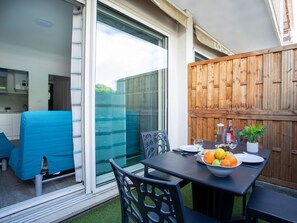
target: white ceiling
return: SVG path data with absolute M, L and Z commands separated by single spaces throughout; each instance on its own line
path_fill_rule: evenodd
M 193 15 L 195 24 L 197 24 L 210 34 L 234 53 L 239 53 L 279 46 L 278 38 L 276 34 L 264 0 L 169 0 L 182 9 L 188 9 Z M 38 50 L 66 56 L 70 55 L 71 46 L 69 40 L 71 38 L 72 16 L 72 5 L 60 0 L 5 0 L 0 1 L 0 41 L 18 45 Z M 52 27 L 45 27 L 36 23 L 36 19 L 48 21 L 52 23 Z M 34 5 L 34 9 L 30 6 Z
M 71 49 L 71 43 L 72 21 L 72 5 L 63 1 L 59 0 L 0 0 L 0 41 L 12 45 L 17 45 L 31 49 L 33 49 L 44 52 L 70 57 Z
M 187 9 L 193 16 L 194 23 L 198 25 L 211 35 L 230 50 L 235 53 L 240 53 L 263 49 L 280 46 L 280 42 L 278 41 L 278 37 L 274 29 L 272 21 L 265 0 L 169 0 L 183 10 Z

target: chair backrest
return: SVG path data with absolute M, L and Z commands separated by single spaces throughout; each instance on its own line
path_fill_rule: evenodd
M 170 147 L 166 130 L 159 130 L 157 131 L 141 132 L 141 136 L 144 149 L 145 158 L 149 158 L 157 155 L 160 154 L 170 151 Z
M 121 168 L 110 158 L 110 162 L 114 172 L 118 187 L 120 196 L 122 212 L 122 223 L 128 223 L 130 217 L 133 221 L 146 223 L 153 222 L 185 222 L 184 208 L 178 183 L 174 182 L 162 181 L 135 175 L 126 171 Z
M 10 157 L 9 164 L 20 179 L 25 180 L 33 178 L 41 172 L 43 158 L 46 158 L 48 169 L 48 173 L 51 174 L 74 168 L 73 149 L 72 117 L 71 111 L 30 111 L 26 112 L 23 112 L 21 117 L 20 138 L 19 148 L 13 149 Z

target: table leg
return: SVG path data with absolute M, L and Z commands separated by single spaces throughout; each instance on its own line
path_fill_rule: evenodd
M 232 218 L 232 214 L 234 201 L 234 194 L 230 193 L 220 190 L 201 185 L 195 184 L 193 182 L 192 186 L 192 190 L 193 206 L 194 209 L 207 215 L 215 218 L 218 219 L 223 222 L 230 220 Z

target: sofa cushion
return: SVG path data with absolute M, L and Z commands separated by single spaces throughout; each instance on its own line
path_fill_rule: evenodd
M 9 163 L 17 176 L 23 180 L 32 179 L 41 172 L 43 158 L 47 159 L 48 169 L 48 173 L 51 174 L 74 168 L 73 154 L 72 127 L 72 113 L 69 111 L 30 111 L 22 113 L 21 119 L 20 136 L 20 147 L 13 149 Z

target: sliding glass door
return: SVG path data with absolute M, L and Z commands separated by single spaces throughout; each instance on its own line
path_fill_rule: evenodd
M 102 4 L 98 4 L 97 19 L 96 72 L 95 101 L 95 123 L 96 169 L 97 185 L 111 180 L 113 176 L 109 162 L 109 158 L 113 158 L 120 166 L 128 168 L 133 171 L 142 167 L 139 164 L 140 160 L 144 158 L 142 146 L 140 142 L 140 132 L 167 128 L 167 58 L 168 54 L 167 49 L 167 37 L 140 23 Z

